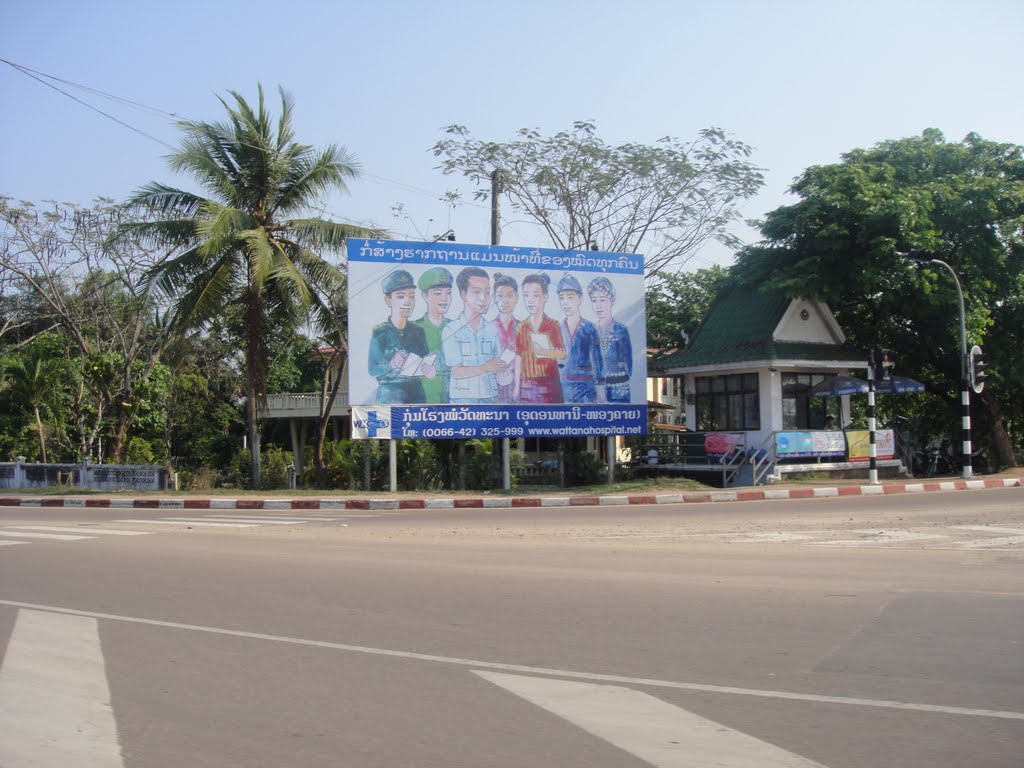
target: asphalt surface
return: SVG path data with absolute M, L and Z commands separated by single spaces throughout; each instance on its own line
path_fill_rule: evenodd
M 155 766 L 758 766 L 1020 768 L 1024 745 L 1024 489 L 931 494 L 706 504 L 357 511 L 0 508 L 0 766 Z

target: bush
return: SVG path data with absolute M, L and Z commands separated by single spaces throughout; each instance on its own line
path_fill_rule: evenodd
M 140 437 L 132 437 L 129 440 L 123 454 L 122 463 L 130 465 L 152 465 L 155 461 L 155 454 L 152 445 L 146 440 Z

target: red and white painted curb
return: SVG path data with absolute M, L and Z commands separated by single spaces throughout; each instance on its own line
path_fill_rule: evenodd
M 563 507 L 568 506 L 617 506 L 777 500 L 922 493 L 1018 487 L 1024 486 L 1024 478 L 995 478 L 989 479 L 891 483 L 880 485 L 853 485 L 849 486 L 690 492 L 673 494 L 564 496 L 558 497 L 472 497 L 424 499 L 196 499 L 32 497 L 0 497 L 0 506 L 47 507 L 193 509 L 228 510 L 361 510 Z

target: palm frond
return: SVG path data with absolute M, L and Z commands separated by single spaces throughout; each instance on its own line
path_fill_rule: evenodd
M 205 198 L 198 195 L 159 183 L 153 182 L 138 189 L 126 202 L 127 206 L 143 209 L 163 217 L 184 218 L 196 215 Z
M 202 209 L 203 217 L 196 224 L 197 235 L 204 240 L 204 249 L 211 254 L 215 254 L 227 248 L 239 248 L 241 244 L 237 233 L 253 229 L 259 225 L 248 212 L 207 200 Z
M 287 226 L 291 239 L 305 247 L 318 251 L 343 252 L 348 239 L 382 239 L 387 237 L 387 231 L 382 229 L 372 229 L 346 223 L 333 222 L 318 218 L 289 219 Z
M 308 207 L 309 203 L 319 195 L 331 189 L 347 191 L 345 178 L 358 178 L 361 169 L 353 157 L 342 148 L 331 146 L 318 153 L 305 153 L 292 159 L 276 191 L 276 209 L 286 214 Z
M 185 285 L 182 292 L 180 288 L 174 305 L 175 317 L 173 325 L 180 329 L 188 329 L 200 327 L 223 311 L 224 307 L 237 295 L 237 264 L 233 253 L 224 253 L 222 257 L 207 269 L 195 274 L 191 282 Z

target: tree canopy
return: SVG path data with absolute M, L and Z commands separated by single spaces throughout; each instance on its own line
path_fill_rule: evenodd
M 781 288 L 791 295 L 814 295 L 827 301 L 853 343 L 866 347 L 881 345 L 899 351 L 901 371 L 926 381 L 931 391 L 946 397 L 951 424 L 959 404 L 960 340 L 957 299 L 950 275 L 937 266 L 918 267 L 897 253 L 923 247 L 951 265 L 963 285 L 969 344 L 982 344 L 990 354 L 990 385 L 975 401 L 978 432 L 989 438 L 999 464 L 1014 462 L 1005 426 L 1019 443 L 1024 418 L 1024 280 L 1024 146 L 988 141 L 973 133 L 960 142 L 949 142 L 934 128 L 920 136 L 883 142 L 870 149 L 856 149 L 842 156 L 841 163 L 807 168 L 790 189 L 800 200 L 770 212 L 760 228 L 765 240 L 740 252 L 735 273 L 740 280 Z
M 606 252 L 645 253 L 648 274 L 656 276 L 677 271 L 712 238 L 734 248 L 740 244 L 729 228 L 740 217 L 736 206 L 759 191 L 764 182 L 760 168 L 750 162 L 751 148 L 717 128 L 704 129 L 690 142 L 666 136 L 652 145 L 629 143 L 613 146 L 601 139 L 593 122 L 576 122 L 571 130 L 545 137 L 536 130 L 521 129 L 512 141 L 486 141 L 472 137 L 467 127 L 452 124 L 432 149 L 444 174 L 459 174 L 487 187 L 474 193 L 481 200 L 489 195 L 492 176 L 497 171 L 500 189 L 508 198 L 514 210 L 540 226 L 556 249 L 585 249 L 592 245 Z

